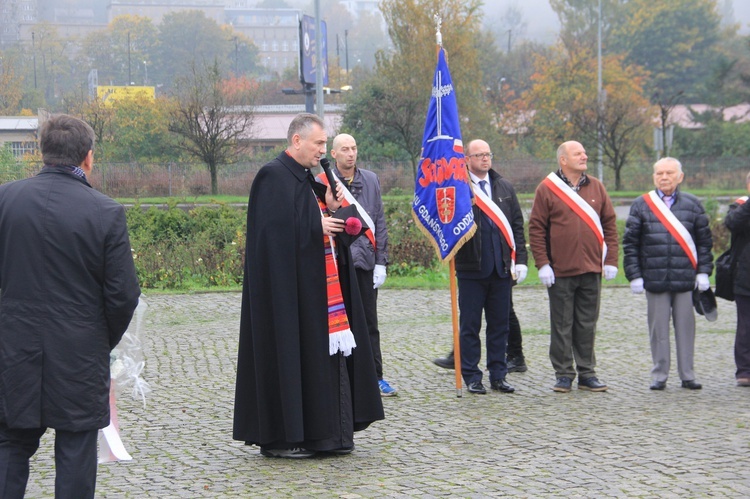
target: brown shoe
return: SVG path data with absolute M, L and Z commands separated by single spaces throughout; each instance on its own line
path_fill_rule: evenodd
M 736 378 L 736 383 L 738 387 L 750 387 L 750 378 Z

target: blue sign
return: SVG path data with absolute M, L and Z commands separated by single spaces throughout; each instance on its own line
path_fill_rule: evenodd
M 315 18 L 307 15 L 303 15 L 301 23 L 300 35 L 301 55 L 301 78 L 303 84 L 316 84 L 316 39 Z M 328 66 L 327 43 L 327 27 L 325 21 L 321 21 L 321 44 L 323 85 L 328 85 Z

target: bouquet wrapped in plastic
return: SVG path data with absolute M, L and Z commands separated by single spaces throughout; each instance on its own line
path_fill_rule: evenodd
M 134 400 L 141 400 L 145 408 L 146 402 L 146 396 L 151 390 L 150 386 L 141 376 L 145 365 L 141 337 L 143 320 L 148 306 L 142 294 L 132 321 L 117 347 L 112 350 L 110 357 L 111 380 L 110 393 L 110 425 L 99 432 L 99 463 L 132 459 L 123 444 L 119 434 L 119 426 L 117 417 L 116 400 L 118 396 L 129 391 Z

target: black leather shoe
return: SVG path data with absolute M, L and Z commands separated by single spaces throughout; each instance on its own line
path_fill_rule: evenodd
M 602 392 L 608 389 L 607 385 L 601 382 L 595 377 L 590 377 L 583 379 L 579 378 L 578 385 L 578 389 L 595 392 Z
M 507 359 L 506 363 L 507 367 L 507 371 L 510 373 L 517 372 L 527 372 L 528 368 L 523 357 L 513 357 Z
M 477 381 L 468 384 L 467 389 L 469 393 L 480 394 L 486 394 L 486 390 L 484 386 L 481 382 L 482 381 Z
M 505 379 L 495 380 L 491 381 L 491 389 L 497 391 L 505 393 L 513 393 L 515 390 L 515 388 L 507 383 Z
M 552 389 L 553 391 L 561 393 L 567 393 L 571 391 L 572 379 L 568 377 L 565 376 L 557 378 L 556 382 Z
M 650 390 L 664 390 L 666 387 L 666 381 L 655 381 L 649 386 Z
M 437 358 L 433 360 L 434 364 L 442 368 L 449 369 L 455 369 L 454 359 L 454 355 L 451 351 L 446 357 L 442 358 Z
M 694 380 L 683 380 L 681 384 L 682 388 L 687 388 L 691 390 L 698 390 L 702 388 L 702 385 Z

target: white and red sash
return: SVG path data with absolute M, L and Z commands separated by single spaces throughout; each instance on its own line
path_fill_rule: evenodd
M 506 216 L 493 200 L 478 186 L 472 182 L 472 186 L 475 197 L 476 204 L 484 214 L 488 216 L 493 221 L 508 245 L 511 249 L 511 267 L 510 272 L 515 277 L 516 245 L 511 225 Z
M 659 197 L 654 189 L 648 193 L 643 195 L 644 200 L 649 207 L 659 220 L 667 229 L 687 255 L 694 269 L 697 269 L 697 250 L 693 239 L 690 233 L 680 221 L 676 217 L 666 205 L 664 201 Z
M 738 205 L 742 205 L 743 204 L 748 200 L 748 196 L 743 196 L 735 200 L 735 204 L 736 202 Z
M 594 233 L 602 248 L 602 265 L 607 257 L 607 245 L 604 239 L 604 234 L 600 218 L 594 209 L 575 191 L 554 172 L 551 172 L 542 182 L 575 213 L 579 216 Z
M 374 249 L 377 249 L 375 234 L 375 226 L 371 218 L 367 212 L 353 196 L 345 184 L 341 183 L 337 178 L 336 181 L 344 186 L 344 199 L 342 202 L 342 207 L 353 205 L 356 207 L 360 215 L 367 225 L 368 227 L 365 233 L 366 236 L 370 241 Z M 327 177 L 324 171 L 316 176 L 324 185 L 329 185 Z

